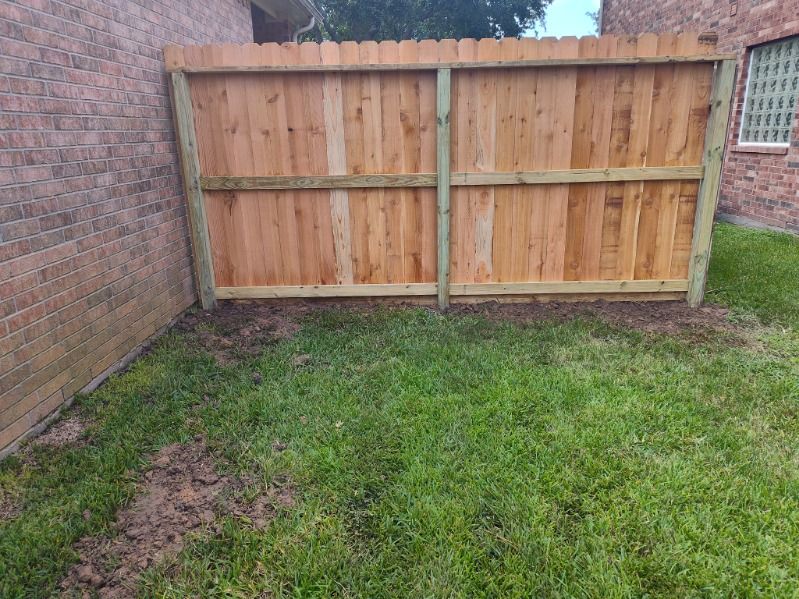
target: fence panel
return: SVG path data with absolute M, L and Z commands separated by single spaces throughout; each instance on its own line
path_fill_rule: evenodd
M 206 217 L 192 213 L 192 227 L 210 238 L 216 298 L 255 297 L 379 295 L 435 295 L 437 285 L 453 296 L 570 293 L 661 293 L 670 298 L 688 291 L 689 262 L 708 248 L 696 247 L 694 229 L 708 224 L 695 216 L 698 197 L 714 206 L 715 197 L 702 198 L 699 190 L 715 63 L 731 60 L 694 34 L 650 36 L 637 37 L 423 41 L 183 47 L 165 48 L 168 71 L 189 79 L 190 102 L 181 102 L 175 85 L 176 109 L 192 112 Z M 449 194 L 448 228 L 440 229 L 437 215 L 438 154 L 448 158 L 452 184 L 439 192 Z M 438 67 L 451 70 L 447 123 L 437 120 L 437 75 Z M 441 148 L 436 137 L 449 127 L 450 143 Z M 436 272 L 442 249 L 450 272 Z M 724 98 L 713 110 L 725 111 Z

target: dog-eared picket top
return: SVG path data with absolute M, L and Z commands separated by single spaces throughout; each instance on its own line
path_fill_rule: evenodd
M 179 148 L 188 203 L 196 272 L 203 308 L 211 308 L 219 298 L 437 296 L 441 307 L 463 296 L 590 296 L 658 299 L 686 297 L 692 306 L 702 302 L 735 70 L 735 56 L 718 53 L 696 33 L 640 37 L 364 42 L 165 47 L 165 61 L 171 76 Z

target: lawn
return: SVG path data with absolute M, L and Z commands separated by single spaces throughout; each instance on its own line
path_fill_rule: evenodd
M 249 351 L 250 330 L 231 347 L 208 349 L 207 340 L 225 337 L 225 326 L 206 319 L 192 330 L 170 332 L 128 370 L 78 402 L 71 412 L 88 424 L 79 441 L 63 445 L 38 445 L 0 464 L 2 498 L 19 512 L 0 521 L 0 597 L 49 596 L 79 557 L 72 544 L 84 536 L 112 535 L 116 511 L 132 502 L 153 454 L 170 443 L 203 444 L 224 479 L 247 481 L 229 491 L 249 501 L 276 488 L 291 490 L 291 501 L 273 503 L 266 524 L 257 526 L 248 515 L 218 508 L 214 523 L 193 529 L 179 554 L 147 566 L 131 584 L 144 596 L 295 597 L 381 597 L 540 596 L 575 597 L 796 596 L 799 580 L 799 331 L 799 246 L 795 238 L 719 225 L 709 286 L 712 298 L 730 307 L 732 324 L 671 335 L 644 332 L 589 316 L 518 321 L 462 312 L 445 315 L 427 309 L 317 310 L 298 316 L 300 330 L 268 341 L 259 352 Z
M 735 307 L 738 312 L 754 314 L 765 323 L 775 323 L 790 326 L 799 331 L 799 238 L 790 235 L 750 229 L 729 224 L 718 224 L 716 227 L 707 296 L 708 301 L 716 302 Z

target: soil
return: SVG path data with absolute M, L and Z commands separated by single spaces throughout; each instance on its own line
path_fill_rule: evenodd
M 736 327 L 727 319 L 728 309 L 708 303 L 697 308 L 691 308 L 684 302 L 676 301 L 626 302 L 595 301 L 597 302 L 562 302 L 502 304 L 495 302 L 489 302 L 478 304 L 462 304 L 451 307 L 450 312 L 458 314 L 481 314 L 491 318 L 524 322 L 551 320 L 567 321 L 577 317 L 591 316 L 600 318 L 614 325 L 619 325 L 650 333 L 659 333 L 676 335 L 687 332 L 708 331 L 733 331 Z
M 86 444 L 87 440 L 82 437 L 88 423 L 80 416 L 73 413 L 71 416 L 57 420 L 39 435 L 34 437 L 19 449 L 15 456 L 26 466 L 36 466 L 36 460 L 34 456 L 33 447 L 42 446 L 55 448 L 69 446 L 80 447 Z M 22 511 L 22 505 L 18 498 L 13 497 L 8 493 L 0 489 L 0 522 L 15 519 Z
M 43 432 L 30 441 L 29 446 L 44 446 L 59 447 L 70 444 L 75 444 L 79 443 L 87 424 L 83 419 L 75 415 L 67 418 L 62 418 L 58 420 Z
M 294 504 L 293 488 L 288 481 L 276 481 L 267 492 L 259 494 L 251 503 L 241 499 L 243 489 L 250 485 L 247 481 L 219 474 L 215 471 L 212 458 L 200 439 L 190 444 L 175 444 L 163 447 L 154 458 L 150 469 L 144 473 L 141 491 L 131 505 L 118 514 L 114 537 L 85 537 L 75 545 L 81 561 L 71 569 L 61 585 L 64 596 L 95 594 L 102 598 L 116 599 L 136 596 L 137 576 L 147 568 L 179 553 L 183 547 L 187 533 L 215 528 L 219 516 L 230 514 L 243 519 L 258 530 L 264 528 L 275 514 L 277 506 L 290 507 Z
M 73 413 L 68 417 L 61 417 L 40 434 L 34 437 L 20 448 L 17 454 L 22 463 L 29 465 L 35 465 L 36 461 L 33 450 L 36 446 L 56 448 L 69 446 L 78 447 L 84 446 L 89 441 L 83 436 L 88 423 L 78 414 Z
M 292 306 L 287 309 L 276 305 L 246 302 L 224 302 L 212 313 L 199 311 L 187 315 L 176 324 L 177 330 L 191 332 L 202 346 L 223 366 L 236 364 L 241 360 L 250 359 L 259 355 L 265 346 L 293 337 L 300 328 L 295 319 L 306 311 L 303 306 Z
M 383 305 L 418 308 L 418 304 L 399 301 L 319 300 L 272 302 L 268 300 L 222 302 L 212 313 L 199 311 L 184 318 L 177 326 L 179 330 L 190 331 L 199 336 L 202 345 L 222 359 L 230 361 L 241 355 L 256 355 L 265 345 L 293 337 L 299 329 L 298 321 L 307 314 L 320 309 L 339 308 L 367 312 Z M 726 318 L 730 310 L 714 304 L 705 304 L 697 308 L 691 308 L 683 301 L 613 302 L 601 300 L 593 302 L 552 302 L 502 303 L 495 301 L 452 305 L 447 311 L 452 314 L 480 314 L 490 318 L 527 322 L 550 320 L 568 320 L 582 316 L 598 317 L 611 323 L 651 333 L 677 334 L 701 331 L 734 331 L 737 327 Z
M 2 489 L 0 489 L 0 522 L 12 520 L 18 516 L 21 511 L 21 506 L 9 496 L 3 493 Z
M 302 317 L 315 311 L 334 308 L 365 312 L 373 311 L 382 305 L 417 308 L 419 304 L 400 301 L 366 302 L 359 300 L 305 300 L 276 302 L 265 300 L 223 301 L 214 312 L 198 312 L 187 315 L 176 325 L 178 330 L 189 332 L 221 364 L 227 366 L 258 356 L 266 346 L 294 336 L 300 327 L 298 323 Z M 615 325 L 623 326 L 649 333 L 658 333 L 672 335 L 688 335 L 699 340 L 715 333 L 728 333 L 733 342 L 740 331 L 728 318 L 728 309 L 710 303 L 697 308 L 690 308 L 684 301 L 610 302 L 601 300 L 593 302 L 555 302 L 501 303 L 496 301 L 456 304 L 448 308 L 448 313 L 458 315 L 480 314 L 493 320 L 508 320 L 523 323 L 552 320 L 565 321 L 580 317 L 597 317 Z M 306 355 L 295 357 L 294 366 L 303 366 L 309 360 Z
M 612 302 L 599 300 L 594 302 L 554 302 L 502 303 L 494 301 L 452 305 L 447 312 L 453 314 L 480 314 L 490 318 L 527 323 L 536 321 L 555 320 L 563 321 L 586 316 L 598 317 L 612 324 L 652 333 L 676 334 L 701 331 L 734 331 L 737 327 L 727 319 L 728 310 L 718 305 L 706 304 L 698 308 L 690 308 L 684 301 Z M 402 302 L 383 302 L 367 303 L 357 300 L 317 300 L 277 303 L 265 301 L 252 301 L 224 302 L 212 313 L 199 312 L 187 317 L 177 326 L 183 330 L 193 330 L 200 338 L 205 347 L 229 360 L 234 357 L 230 350 L 242 348 L 245 354 L 253 355 L 259 352 L 264 345 L 293 336 L 299 329 L 297 322 L 302 316 L 317 310 L 335 308 L 366 312 L 385 304 L 406 307 L 418 307 L 418 304 Z

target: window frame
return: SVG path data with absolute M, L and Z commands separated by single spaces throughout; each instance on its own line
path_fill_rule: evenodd
M 747 78 L 741 109 L 740 121 L 737 135 L 738 143 L 742 148 L 749 147 L 784 148 L 790 148 L 791 143 L 791 139 L 787 142 L 756 142 L 743 140 L 743 132 L 746 113 L 746 108 L 750 91 L 751 76 L 755 50 L 762 48 L 770 44 L 777 43 L 799 36 L 790 35 L 783 38 L 779 38 L 747 48 L 748 55 Z M 797 107 L 795 107 L 791 125 L 789 129 L 789 138 L 796 125 L 797 111 Z

